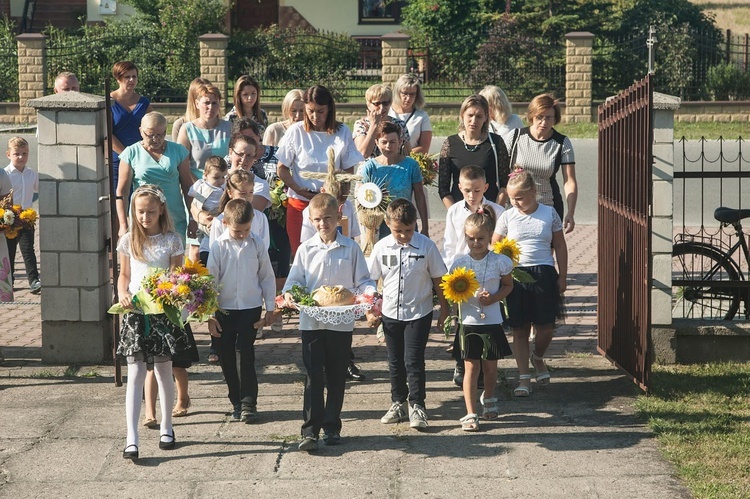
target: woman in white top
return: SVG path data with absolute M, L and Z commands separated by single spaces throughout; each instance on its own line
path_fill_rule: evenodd
M 293 257 L 300 244 L 300 237 L 302 222 L 302 212 L 312 198 L 320 191 L 323 181 L 303 178 L 300 172 L 327 172 L 328 149 L 333 148 L 335 160 L 335 169 L 351 173 L 356 165 L 364 160 L 354 143 L 350 129 L 336 120 L 333 96 L 327 88 L 317 85 L 308 89 L 304 95 L 305 111 L 304 120 L 291 126 L 282 139 L 276 154 L 278 162 L 277 174 L 289 189 L 287 193 L 288 199 L 286 227 L 290 242 Z
M 486 85 L 479 93 L 488 101 L 490 113 L 490 131 L 503 137 L 511 131 L 515 129 L 523 128 L 523 122 L 520 117 L 512 112 L 512 107 L 507 96 L 501 88 L 493 85 Z
M 304 111 L 303 92 L 299 89 L 293 89 L 286 94 L 281 107 L 283 121 L 269 125 L 263 136 L 263 145 L 278 146 L 287 129 L 294 123 L 302 121 L 304 117 Z
M 412 74 L 404 74 L 396 81 L 393 88 L 393 101 L 388 114 L 392 117 L 405 121 L 408 133 L 412 152 L 428 153 L 431 143 L 433 133 L 429 116 L 423 109 L 425 102 L 420 82 L 417 76 Z

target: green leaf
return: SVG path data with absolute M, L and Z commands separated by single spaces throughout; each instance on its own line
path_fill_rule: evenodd
M 515 280 L 523 284 L 531 284 L 537 281 L 529 273 L 524 270 L 515 267 L 512 271 L 512 275 Z
M 164 312 L 167 317 L 173 324 L 178 326 L 182 329 L 184 329 L 184 325 L 182 322 L 180 313 L 179 309 L 168 305 L 164 307 Z

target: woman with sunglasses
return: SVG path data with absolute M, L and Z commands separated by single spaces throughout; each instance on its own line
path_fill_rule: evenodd
M 392 92 L 388 86 L 381 84 L 375 84 L 366 91 L 365 97 L 368 115 L 355 122 L 352 134 L 357 148 L 362 155 L 366 158 L 379 156 L 381 153 L 376 144 L 377 137 L 376 131 L 380 122 L 389 121 L 398 125 L 401 131 L 400 136 L 401 143 L 404 144 L 402 152 L 407 156 L 411 150 L 410 139 L 406 124 L 403 120 L 389 116 L 392 100 Z

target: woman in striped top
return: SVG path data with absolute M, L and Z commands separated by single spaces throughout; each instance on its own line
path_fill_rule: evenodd
M 558 102 L 550 94 L 543 94 L 535 97 L 528 106 L 527 120 L 531 125 L 508 134 L 505 137 L 507 147 L 510 152 L 510 162 L 513 167 L 520 167 L 531 174 L 535 181 L 540 203 L 554 207 L 563 222 L 564 232 L 571 233 L 575 226 L 574 218 L 577 199 L 577 183 L 575 173 L 575 156 L 570 139 L 556 131 L 553 126 L 560 122 L 561 117 Z M 562 170 L 564 193 L 568 212 L 564 214 L 563 199 L 556 177 L 558 170 Z

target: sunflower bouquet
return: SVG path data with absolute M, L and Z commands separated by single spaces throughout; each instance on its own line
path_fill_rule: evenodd
M 219 309 L 218 302 L 218 286 L 214 278 L 200 262 L 186 259 L 185 264 L 172 270 L 155 269 L 144 277 L 141 283 L 141 289 L 133 298 L 133 303 L 138 310 L 147 315 L 164 313 L 172 323 L 182 328 L 186 322 L 203 322 L 207 320 Z M 109 313 L 119 314 L 127 311 L 121 305 L 117 304 L 110 308 Z M 187 317 L 186 321 L 182 321 L 182 311 L 186 311 Z
M 286 212 L 288 201 L 287 191 L 288 189 L 282 180 L 276 179 L 270 192 L 271 200 L 271 206 L 269 210 L 269 220 L 276 220 L 281 226 L 285 226 Z
M 519 244 L 513 239 L 505 238 L 502 240 L 497 242 L 492 245 L 492 251 L 498 254 L 501 254 L 508 257 L 513 263 L 514 267 L 511 273 L 514 279 L 519 282 L 525 284 L 529 284 L 535 282 L 535 279 L 527 272 L 521 269 L 517 268 L 520 262 L 521 250 Z
M 425 153 L 417 152 L 411 152 L 409 156 L 418 163 L 423 179 L 423 184 L 426 186 L 430 186 L 434 184 L 438 173 L 438 163 L 436 157 Z
M 17 237 L 22 230 L 34 227 L 38 217 L 37 212 L 30 208 L 23 210 L 20 205 L 13 205 L 12 200 L 13 190 L 0 200 L 0 232 L 4 233 L 7 239 L 13 239 Z

